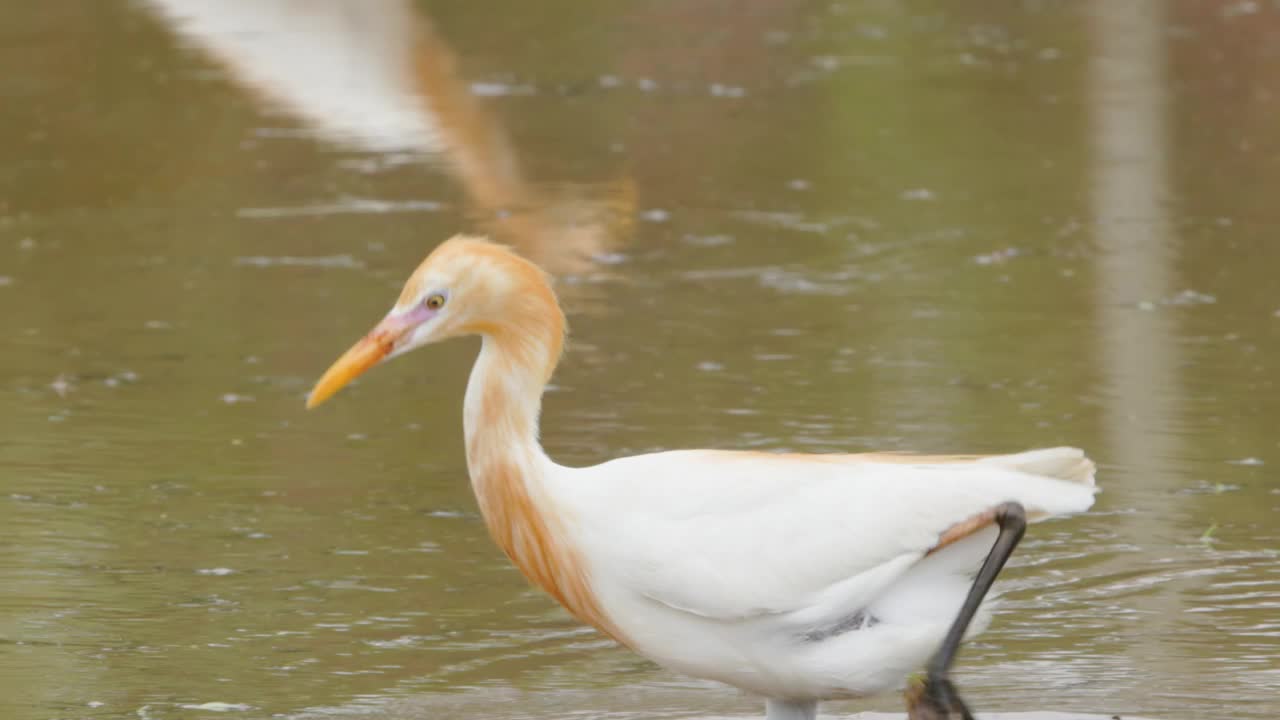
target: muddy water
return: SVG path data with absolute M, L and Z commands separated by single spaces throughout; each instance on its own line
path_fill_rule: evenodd
M 405 274 L 435 243 L 461 229 L 497 235 L 556 272 L 575 335 L 546 404 L 544 442 L 559 461 L 578 465 L 650 449 L 692 446 L 817 451 L 876 449 L 993 452 L 1056 444 L 1082 445 L 1100 461 L 1105 492 L 1089 516 L 1037 527 L 1002 583 L 1005 599 L 993 629 L 966 649 L 957 678 L 975 708 L 1006 712 L 1052 710 L 1178 717 L 1272 718 L 1280 689 L 1280 396 L 1276 384 L 1280 339 L 1280 205 L 1280 12 L 1269 2 L 692 2 L 503 4 L 332 3 L 54 0 L 0 5 L 0 481 L 0 716 L 21 718 L 371 715 L 379 717 L 676 717 L 756 713 L 756 700 L 662 671 L 580 627 L 524 582 L 487 540 L 465 480 L 459 417 L 463 382 L 476 345 L 462 342 L 395 362 L 316 413 L 301 409 L 308 383 L 388 306 Z M 831 707 L 840 712 L 900 707 L 891 696 Z

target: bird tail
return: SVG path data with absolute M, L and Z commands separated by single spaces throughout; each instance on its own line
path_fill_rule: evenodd
M 1091 487 L 1096 487 L 1095 475 L 1097 466 L 1080 449 L 1071 447 L 1059 447 L 1055 448 L 1041 449 L 1014 454 L 985 457 L 979 462 L 998 466 L 1028 474 L 1081 484 Z

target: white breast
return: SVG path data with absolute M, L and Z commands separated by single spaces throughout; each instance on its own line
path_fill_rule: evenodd
M 1035 518 L 1086 510 L 1093 502 L 1092 464 L 1077 450 L 1066 448 L 973 460 L 935 462 L 873 461 L 861 456 L 786 456 L 690 450 L 639 456 L 580 470 L 561 468 L 554 481 L 575 538 L 589 564 L 592 585 L 604 608 L 635 650 L 668 667 L 695 676 L 718 680 L 771 697 L 824 698 L 867 694 L 897 683 L 922 664 L 944 635 L 995 535 L 987 529 L 929 555 L 945 530 L 1008 500 L 1020 501 Z M 986 625 L 981 616 L 973 631 Z

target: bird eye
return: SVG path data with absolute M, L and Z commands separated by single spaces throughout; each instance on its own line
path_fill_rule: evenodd
M 445 298 L 443 294 L 436 293 L 438 294 L 433 294 L 426 299 L 425 303 L 426 307 L 432 310 L 437 310 L 443 307 L 445 303 Z

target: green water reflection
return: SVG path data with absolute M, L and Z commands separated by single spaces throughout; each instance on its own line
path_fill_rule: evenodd
M 486 538 L 466 482 L 459 421 L 462 385 L 476 346 L 462 342 L 396 362 L 315 414 L 301 410 L 308 383 L 391 303 L 405 274 L 436 242 L 464 228 L 515 243 L 558 273 L 574 339 L 545 407 L 544 442 L 560 462 L 588 463 L 643 450 L 687 446 L 832 451 L 875 449 L 994 452 L 1057 444 L 1085 446 L 1100 461 L 1105 492 L 1091 515 L 1036 528 L 1007 578 L 1001 616 L 964 654 L 959 680 L 978 709 L 1131 712 L 1163 717 L 1273 717 L 1280 684 L 1280 503 L 1277 368 L 1280 346 L 1276 185 L 1280 183 L 1280 9 L 1264 2 L 850 2 L 434 3 L 312 4 L 305 15 L 283 16 L 282 54 L 318 64 L 340 45 L 349 55 L 334 67 L 383 90 L 326 100 L 289 94 L 264 57 L 218 39 L 253 37 L 255 3 L 49 1 L 0 5 L 0 332 L 7 339 L 0 363 L 0 716 L 16 718 L 369 715 L 404 717 L 560 717 L 571 711 L 637 718 L 757 711 L 755 700 L 665 673 L 576 624 L 523 581 Z M 900 707 L 890 696 L 840 709 Z

